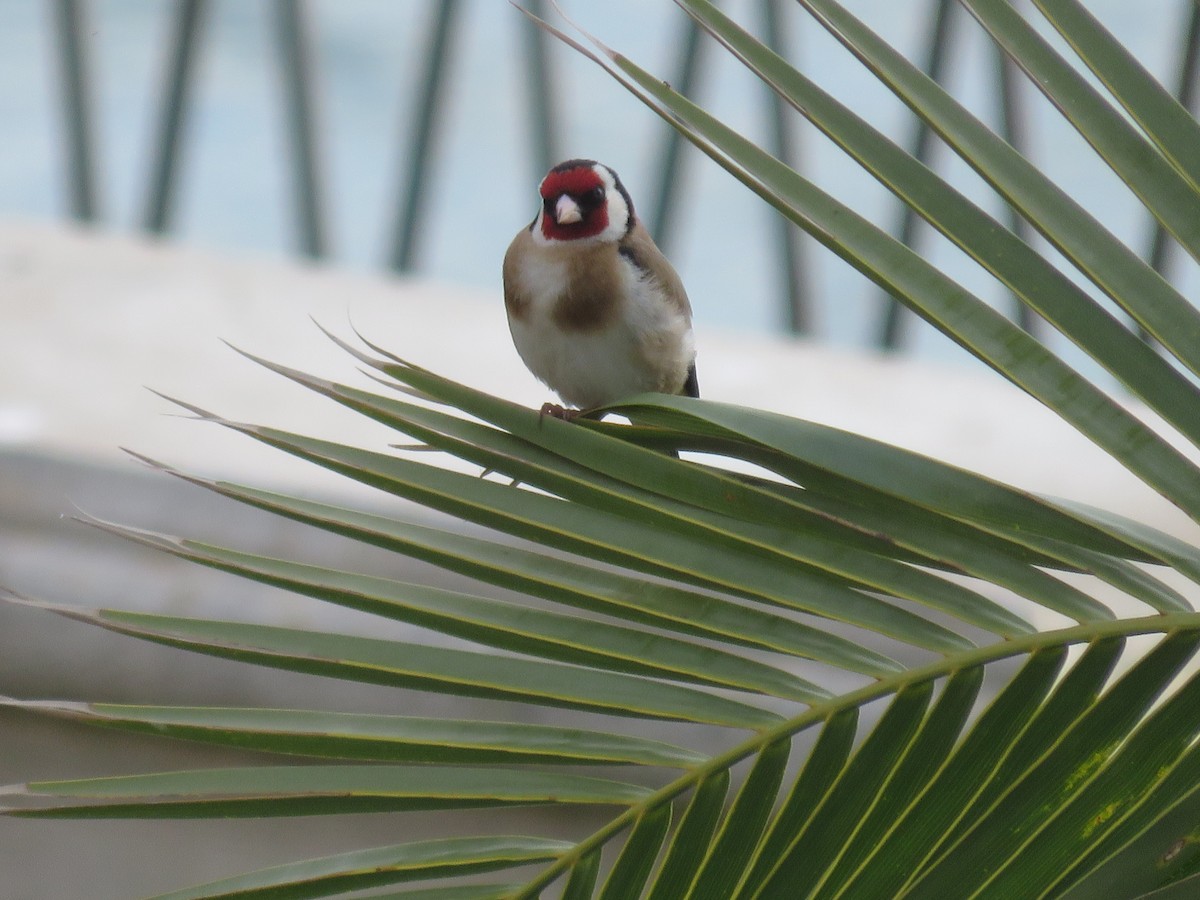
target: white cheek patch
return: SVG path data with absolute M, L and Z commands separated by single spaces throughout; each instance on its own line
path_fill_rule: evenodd
M 597 164 L 594 169 L 604 185 L 608 215 L 608 226 L 594 238 L 599 241 L 619 241 L 628 229 L 631 212 L 624 196 L 617 187 L 614 173 L 602 164 Z

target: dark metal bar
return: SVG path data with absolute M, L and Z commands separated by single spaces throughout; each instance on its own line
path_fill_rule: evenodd
M 525 19 L 518 26 L 525 36 L 523 57 L 528 67 L 527 85 L 529 89 L 530 118 L 534 140 L 533 154 L 534 180 L 536 184 L 560 159 L 558 138 L 560 125 L 557 114 L 556 93 L 551 79 L 550 36 L 534 23 Z M 546 3 L 542 0 L 526 0 L 523 7 L 539 19 L 546 19 Z
M 143 226 L 151 232 L 162 233 L 168 228 L 177 180 L 176 174 L 180 148 L 180 138 L 194 72 L 194 63 L 200 39 L 200 26 L 207 9 L 208 0 L 183 0 L 176 6 L 172 27 L 171 49 L 168 58 L 168 81 L 159 109 L 157 134 Z
M 785 325 L 791 334 L 806 334 L 812 332 L 812 320 L 802 231 L 781 214 L 772 213 L 773 225 L 775 229 L 785 296 Z M 792 169 L 798 169 L 799 162 L 794 132 L 790 127 L 790 107 L 777 92 L 767 86 L 771 131 L 771 152 Z M 781 0 L 762 0 L 764 38 L 767 46 L 781 56 L 786 56 L 780 18 L 781 12 Z
M 1028 156 L 1029 146 L 1019 68 L 998 44 L 994 44 L 1000 105 L 1001 135 L 1022 156 Z M 1043 320 L 1023 301 L 1014 293 L 1012 299 L 1016 322 L 1022 328 L 1033 334 L 1042 329 Z M 1010 229 L 1023 241 L 1027 243 L 1033 241 L 1034 231 L 1027 220 L 1018 213 L 1014 207 L 1006 204 Z
M 94 147 L 90 97 L 86 73 L 88 68 L 82 40 L 84 12 L 81 0 L 55 0 L 52 6 L 56 49 L 59 67 L 64 130 L 66 139 L 66 176 L 71 216 L 84 221 L 94 221 L 98 217 L 96 193 Z
M 302 254 L 318 259 L 328 254 L 328 248 L 323 213 L 323 193 L 318 173 L 314 103 L 312 50 L 304 5 L 300 0 L 275 0 L 273 7 L 275 28 L 279 49 L 292 163 L 295 210 Z
M 673 237 L 673 228 L 680 184 L 681 153 L 684 142 L 680 133 L 674 128 L 668 128 L 658 166 L 658 192 L 649 216 L 642 217 L 656 242 L 665 252 Z M 693 96 L 699 67 L 701 38 L 701 29 L 697 22 L 690 17 L 685 17 L 684 30 L 675 78 L 672 83 L 678 92 L 689 97 Z
M 935 0 L 931 27 L 925 50 L 925 60 L 923 71 L 932 79 L 941 85 L 944 75 L 944 65 L 950 37 L 950 29 L 956 5 L 952 0 Z M 884 293 L 883 298 L 885 302 L 883 320 L 878 339 L 880 348 L 890 350 L 897 349 L 900 342 L 901 316 L 906 310 L 893 296 Z M 909 153 L 923 163 L 929 162 L 933 145 L 931 129 L 924 120 L 918 119 L 909 144 Z M 912 208 L 905 203 L 901 209 L 901 217 L 895 233 L 906 246 L 913 246 L 920 221 Z
M 436 136 L 435 132 L 442 100 L 448 50 L 455 31 L 456 14 L 460 6 L 459 0 L 443 0 L 435 5 L 436 15 L 431 25 L 417 112 L 412 126 L 406 192 L 396 227 L 397 236 L 389 262 L 390 267 L 399 271 L 411 271 L 414 264 L 428 177 L 429 159 Z

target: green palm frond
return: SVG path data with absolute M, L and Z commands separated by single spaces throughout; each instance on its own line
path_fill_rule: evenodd
M 731 898 L 1184 897 L 1196 889 L 1200 803 L 1199 548 L 1120 515 L 1029 493 L 909 451 L 812 422 L 710 401 L 644 394 L 610 408 L 616 420 L 561 422 L 416 367 L 367 342 L 365 350 L 342 344 L 387 392 L 352 387 L 259 359 L 266 368 L 457 462 L 231 421 L 182 402 L 199 417 L 354 480 L 488 530 L 469 534 L 156 467 L 237 502 L 535 598 L 536 604 L 370 576 L 90 519 L 92 526 L 202 565 L 456 639 L 434 644 L 12 599 L 144 640 L 273 668 L 572 713 L 571 726 L 506 720 L 500 705 L 493 721 L 293 710 L 167 707 L 5 700 L 7 705 L 113 728 L 292 755 L 301 763 L 33 783 L 5 790 L 8 815 L 48 818 L 280 816 L 538 806 L 600 810 L 602 824 L 583 839 L 492 834 L 375 848 L 276 867 L 168 895 L 172 897 L 323 897 L 381 888 L 406 898 Z M 830 0 L 800 2 L 1034 226 L 1080 277 L 1075 279 L 815 85 L 706 0 L 678 1 L 709 33 L 880 181 L 1043 316 L 1175 431 L 1169 438 L 1147 427 L 1123 396 L 1094 382 L 918 255 L 621 55 L 565 37 L 775 208 L 1073 426 L 1199 522 L 1200 320 L 1193 306 L 1104 227 L 853 16 Z M 968 7 L 1183 246 L 1194 253 L 1200 196 L 1194 120 L 1073 0 L 1037 2 L 1112 98 L 1093 87 L 1007 3 L 967 0 Z M 1137 337 L 1137 325 L 1158 339 L 1162 354 Z M 664 723 L 661 736 L 646 737 L 645 721 Z

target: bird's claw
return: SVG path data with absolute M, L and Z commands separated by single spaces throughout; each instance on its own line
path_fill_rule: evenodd
M 565 408 L 557 404 L 547 402 L 542 405 L 539 412 L 540 417 L 549 416 L 565 421 L 572 421 L 581 414 L 581 410 Z

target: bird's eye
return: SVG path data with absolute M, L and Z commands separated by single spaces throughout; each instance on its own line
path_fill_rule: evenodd
M 602 203 L 604 199 L 604 189 L 600 186 L 592 188 L 583 199 L 589 205 L 598 205 Z

